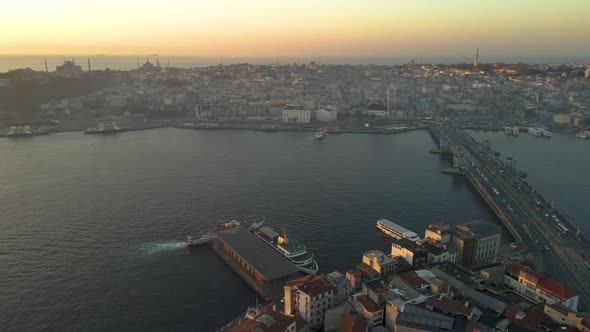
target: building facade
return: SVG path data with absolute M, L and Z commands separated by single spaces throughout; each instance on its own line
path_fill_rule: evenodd
M 316 120 L 319 122 L 336 122 L 337 120 L 337 114 L 338 112 L 334 109 L 327 108 L 325 109 L 321 109 L 316 112 Z
M 500 246 L 501 232 L 501 228 L 491 223 L 480 221 L 471 222 L 455 226 L 455 233 L 453 239 L 455 245 L 458 249 L 459 255 L 459 261 L 463 266 L 474 267 L 496 263 Z
M 378 250 L 372 250 L 363 254 L 363 263 L 367 265 L 377 272 L 380 277 L 388 276 L 394 273 L 396 265 L 396 261 L 390 256 L 385 255 L 384 253 Z
M 311 110 L 307 109 L 302 106 L 292 105 L 287 105 L 282 112 L 282 121 L 288 123 L 310 123 L 311 119 Z
M 520 263 L 517 262 L 507 265 L 505 269 L 504 281 L 507 286 L 522 296 L 534 302 L 544 302 L 548 304 L 561 304 L 566 308 L 573 311 L 577 311 L 579 299 L 579 295 L 571 289 L 566 287 L 558 282 L 535 272 Z
M 326 275 L 309 275 L 287 282 L 284 287 L 285 311 L 286 316 L 295 316 L 304 320 L 310 324 L 310 328 L 314 329 L 319 328 L 324 324 L 324 319 L 326 311 L 336 305 L 336 289 Z

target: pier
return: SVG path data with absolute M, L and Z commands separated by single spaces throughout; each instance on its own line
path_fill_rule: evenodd
M 235 228 L 224 230 L 217 233 L 217 239 L 208 242 L 209 247 L 256 292 L 259 296 L 268 301 L 279 300 L 283 297 L 283 284 L 287 281 L 300 277 L 301 273 L 298 268 L 287 259 L 259 240 L 247 228 L 241 227 L 235 227 Z

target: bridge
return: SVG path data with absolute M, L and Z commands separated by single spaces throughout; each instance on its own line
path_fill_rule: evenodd
M 590 270 L 585 263 L 590 260 L 590 243 L 580 230 L 546 200 L 511 167 L 506 167 L 491 150 L 490 146 L 484 143 L 478 142 L 461 129 L 448 124 L 430 122 L 426 128 L 439 146 L 438 153 L 452 155 L 454 172 L 464 175 L 488 205 L 515 240 L 524 246 L 528 255 L 540 269 L 549 266 L 555 271 L 559 271 L 559 275 L 552 276 L 579 292 L 582 305 L 588 307 L 590 303 Z M 564 229 L 557 226 L 558 222 Z

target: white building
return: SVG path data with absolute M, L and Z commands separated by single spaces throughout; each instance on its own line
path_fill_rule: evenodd
M 394 273 L 396 265 L 396 261 L 390 256 L 386 255 L 382 252 L 378 250 L 372 250 L 363 254 L 363 263 L 367 265 L 377 272 L 378 272 L 380 277 L 388 276 Z
M 301 106 L 295 105 L 287 105 L 282 112 L 282 121 L 288 123 L 310 123 L 311 119 L 311 110 L 305 108 Z
M 449 231 L 450 227 L 447 222 L 442 222 L 437 224 L 430 224 L 428 228 L 426 228 L 425 233 L 425 238 L 430 240 L 431 242 L 439 244 L 448 244 L 451 240 L 451 232 Z
M 577 311 L 577 307 L 579 302 L 579 295 L 573 290 L 556 281 L 535 272 L 520 263 L 516 262 L 506 266 L 504 276 L 504 281 L 506 285 L 522 296 L 530 300 L 538 303 L 543 302 L 550 304 L 561 304 L 570 310 Z
M 326 311 L 336 305 L 336 291 L 334 286 L 326 275 L 309 275 L 287 282 L 284 287 L 285 313 L 288 316 L 296 316 L 308 322 L 312 329 L 322 327 Z
M 319 122 L 336 122 L 337 120 L 337 115 L 338 113 L 336 109 L 331 108 L 327 108 L 325 109 L 321 109 L 316 112 L 316 120 Z

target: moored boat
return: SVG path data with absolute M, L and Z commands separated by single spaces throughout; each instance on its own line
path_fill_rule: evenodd
M 285 228 L 283 228 L 283 234 L 279 234 L 271 228 L 267 226 L 265 226 L 252 231 L 257 237 L 289 260 L 303 272 L 309 274 L 316 274 L 319 268 L 317 263 L 312 254 L 309 253 L 305 245 L 294 239 L 288 237 Z

